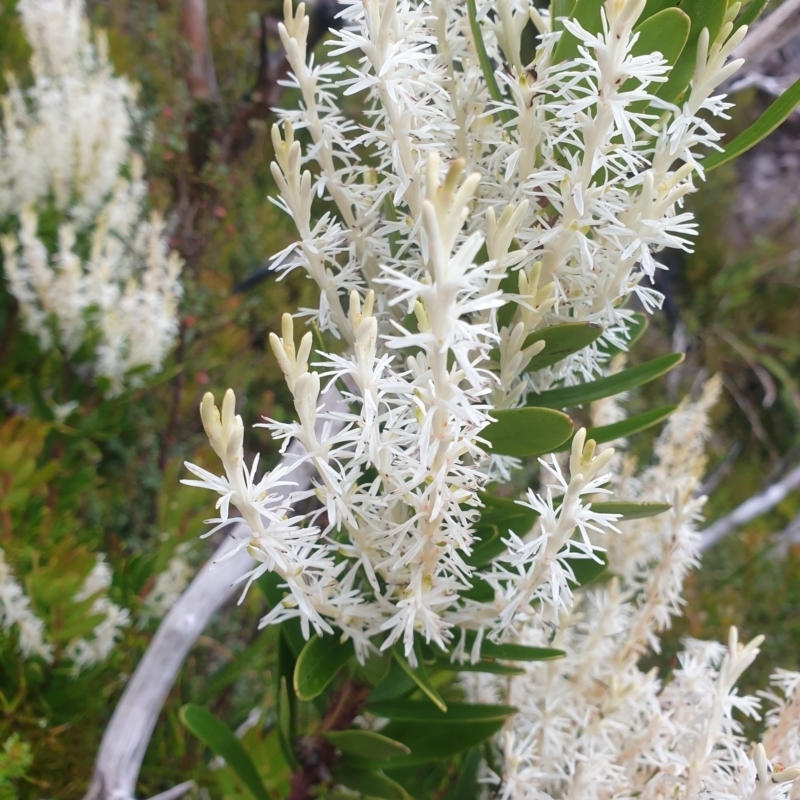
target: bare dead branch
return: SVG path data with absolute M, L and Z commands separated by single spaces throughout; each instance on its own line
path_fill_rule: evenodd
M 701 534 L 700 549 L 703 553 L 738 528 L 750 521 L 770 511 L 792 491 L 800 487 L 800 465 L 797 465 L 779 481 L 771 485 L 761 492 L 751 497 L 731 512 L 708 527 Z
M 757 72 L 765 60 L 791 40 L 796 35 L 800 34 L 800 0 L 786 0 L 771 13 L 754 25 L 740 44 L 733 53 L 733 58 L 745 58 L 747 71 Z
M 164 792 L 162 792 L 150 798 L 150 800 L 178 800 L 195 787 L 195 782 L 191 780 L 182 783 Z

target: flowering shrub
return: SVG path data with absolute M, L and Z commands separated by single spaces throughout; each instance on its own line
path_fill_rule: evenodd
M 549 14 L 521 1 L 342 3 L 343 28 L 332 36 L 329 60 L 315 64 L 306 51 L 308 16 L 287 2 L 280 36 L 302 101 L 273 128 L 278 204 L 293 218 L 300 239 L 276 257 L 275 270 L 304 269 L 320 289 L 319 307 L 301 312 L 327 340 L 308 332 L 297 341 L 291 315 L 270 341 L 294 399 L 297 421 L 264 423 L 288 454 L 282 466 L 264 473 L 244 460 L 244 427 L 230 390 L 218 409 L 207 394 L 200 414 L 225 476 L 188 465 L 198 480 L 185 481 L 220 494 L 211 533 L 243 520 L 248 530 L 229 553 L 246 549 L 256 562 L 246 581 L 261 583 L 273 607 L 261 624 L 280 623 L 293 652 L 281 668 L 301 700 L 318 698 L 352 652 L 359 666 L 331 703 L 338 712 L 349 702 L 349 716 L 325 717 L 308 759 L 294 753 L 290 725 L 282 729 L 285 756 L 296 769 L 289 798 L 309 797 L 314 785 L 332 781 L 319 761 L 336 766 L 332 782 L 387 798 L 412 790 L 411 766 L 461 754 L 465 796 L 475 796 L 479 773 L 503 797 L 786 797 L 800 768 L 770 767 L 769 759 L 797 756 L 774 732 L 794 726 L 794 676 L 775 679 L 789 693 L 769 718 L 767 739 L 749 755 L 733 709 L 756 715 L 756 701 L 735 696 L 735 681 L 757 654 L 759 640 L 741 647 L 733 630 L 727 647 L 689 642 L 679 669 L 665 686 L 637 664 L 680 608 L 681 582 L 697 557 L 694 530 L 707 410 L 718 390 L 713 381 L 697 403 L 679 408 L 656 446 L 656 463 L 639 476 L 605 444 L 661 421 L 672 409 L 621 419 L 616 407 L 594 408 L 612 419 L 576 432 L 564 411 L 612 396 L 660 376 L 679 361 L 673 356 L 612 373 L 611 355 L 625 349 L 643 323 L 625 304 L 633 295 L 649 311 L 661 304 L 651 284 L 663 247 L 689 248 L 694 225 L 681 203 L 703 173 L 703 157 L 721 138 L 710 122 L 729 107 L 713 90 L 740 66 L 728 58 L 744 35 L 739 3 L 666 4 L 632 0 L 553 2 Z M 540 462 L 538 486 L 513 503 L 498 489 L 532 456 L 555 453 Z M 462 687 L 474 704 L 452 704 L 437 690 L 437 674 L 463 670 Z M 377 733 L 357 729 L 339 734 L 364 707 L 359 681 L 375 684 L 361 727 L 380 727 L 383 756 L 374 755 Z M 498 754 L 479 771 L 473 748 L 502 728 Z M 364 98 L 363 118 L 351 121 L 340 111 L 342 94 Z M 293 469 L 312 468 L 314 489 L 291 489 Z M 522 56 L 524 34 L 531 24 L 538 32 L 536 52 Z M 280 688 L 278 718 L 292 702 L 287 682 Z M 601 589 L 581 588 L 601 575 L 613 576 Z M 392 702 L 418 689 L 419 701 Z
M 0 221 L 8 232 L 1 239 L 7 285 L 19 303 L 25 326 L 44 350 L 56 345 L 77 362 L 89 362 L 111 395 L 120 392 L 125 384 L 139 384 L 144 374 L 158 372 L 177 332 L 176 304 L 181 294 L 179 257 L 166 244 L 163 219 L 157 214 L 142 218 L 147 192 L 141 156 L 131 147 L 137 118 L 134 87 L 127 79 L 113 76 L 107 57 L 107 44 L 101 32 L 93 45 L 79 0 L 22 0 L 18 8 L 32 51 L 33 86 L 23 90 L 14 83 L 2 101 L 2 125 L 0 129 Z

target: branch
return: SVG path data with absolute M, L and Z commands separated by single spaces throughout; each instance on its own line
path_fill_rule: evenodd
M 701 533 L 700 546 L 700 551 L 704 552 L 739 527 L 755 518 L 768 512 L 784 499 L 790 492 L 800 487 L 800 465 L 797 465 L 782 479 L 761 492 L 751 497 L 731 512 L 708 527 Z
M 244 550 L 229 559 L 216 563 L 232 546 L 227 536 L 226 541 L 220 546 L 164 618 L 121 696 L 102 739 L 90 786 L 83 800 L 133 800 L 140 767 L 162 707 L 190 650 L 207 625 L 211 617 L 242 588 L 235 583 L 252 568 L 253 562 Z M 288 488 L 295 491 L 310 487 L 315 470 L 308 461 L 295 467 L 290 476 L 297 484 Z M 328 396 L 322 395 L 323 404 L 335 412 L 345 408 L 341 396 L 333 389 L 329 389 Z M 228 530 L 233 537 L 249 535 L 249 529 L 241 523 Z M 291 446 L 281 462 L 289 465 L 298 458 Z M 183 789 L 183 784 L 156 797 L 166 800 L 181 796 L 168 793 Z
M 754 25 L 734 52 L 732 58 L 745 58 L 746 68 L 749 72 L 757 72 L 759 67 L 774 53 L 782 47 L 800 32 L 800 0 L 785 0 L 777 9 Z

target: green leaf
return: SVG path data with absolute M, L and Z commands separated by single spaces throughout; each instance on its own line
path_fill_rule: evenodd
M 597 579 L 607 568 L 607 559 L 604 554 L 599 554 L 601 561 L 596 561 L 590 558 L 581 558 L 569 557 L 562 559 L 569 563 L 574 575 L 574 581 L 570 581 L 573 588 L 586 585 Z
M 492 99 L 497 103 L 507 103 L 501 92 L 494 73 L 494 69 L 485 47 L 479 22 L 477 18 L 476 0 L 467 0 L 467 9 L 471 31 L 475 48 L 487 88 Z M 498 115 L 504 124 L 510 122 L 512 117 L 508 109 L 498 109 Z
M 393 657 L 387 676 L 372 691 L 369 695 L 368 702 L 376 702 L 391 701 L 411 693 L 417 684 Z
M 539 370 L 553 365 L 567 357 L 586 348 L 599 338 L 603 333 L 603 326 L 592 323 L 575 322 L 563 324 L 549 327 L 531 334 L 526 338 L 523 347 L 527 347 L 539 341 L 545 341 L 545 349 L 532 358 L 525 371 Z
M 353 769 L 341 764 L 334 769 L 334 780 L 343 786 L 360 793 L 364 797 L 370 800 L 374 797 L 378 800 L 409 800 L 409 796 L 399 784 L 379 771 L 368 771 Z
M 299 765 L 295 756 L 293 745 L 294 738 L 293 731 L 293 703 L 289 693 L 286 677 L 281 677 L 278 691 L 277 704 L 277 728 L 279 743 L 287 762 L 292 769 L 297 769 Z
M 494 661 L 485 660 L 481 660 L 474 664 L 468 662 L 463 664 L 455 663 L 448 660 L 436 661 L 435 669 L 439 670 L 455 672 L 474 672 L 512 676 L 524 674 L 524 670 L 521 668 L 498 663 Z
M 460 596 L 476 602 L 485 603 L 489 603 L 493 601 L 495 597 L 494 589 L 484 580 L 479 577 L 473 575 L 471 579 L 472 586 L 468 591 L 461 592 Z
M 472 800 L 479 795 L 478 780 L 479 769 L 482 759 L 480 749 L 474 748 L 468 752 L 459 767 L 458 772 L 458 781 L 456 785 L 442 800 Z
M 476 539 L 472 553 L 464 559 L 469 565 L 479 567 L 487 563 L 506 550 L 506 546 L 502 540 L 508 536 L 509 529 L 519 536 L 524 536 L 531 528 L 538 516 L 536 512 L 509 499 L 496 497 L 482 492 L 479 497 L 484 504 L 475 532 Z
M 451 703 L 445 714 L 438 712 L 428 702 L 405 700 L 404 701 L 368 702 L 367 710 L 375 716 L 389 719 L 393 721 L 409 721 L 427 723 L 440 723 L 444 721 L 469 722 L 504 719 L 508 716 L 515 713 L 517 709 L 513 706 L 486 704 Z
M 598 33 L 602 32 L 601 0 L 576 0 L 569 15 L 570 20 L 577 21 L 588 33 Z M 577 57 L 579 53 L 578 49 L 579 41 L 575 36 L 565 30 L 558 42 L 552 58 L 552 63 L 556 64 Z
M 709 32 L 709 42 L 713 43 L 722 26 L 727 10 L 727 0 L 683 0 L 680 4 L 681 11 L 686 13 L 691 20 L 691 28 L 683 51 L 669 75 L 668 80 L 659 87 L 655 95 L 668 102 L 677 103 L 685 92 L 692 78 L 697 56 L 697 45 L 702 29 L 707 28 Z
M 757 121 L 727 144 L 721 152 L 715 152 L 703 159 L 701 163 L 706 173 L 738 157 L 763 140 L 786 120 L 800 103 L 800 79 L 798 79 L 779 97 L 767 108 Z
M 654 380 L 672 369 L 684 359 L 683 354 L 676 353 L 663 356 L 589 383 L 546 391 L 530 397 L 528 401 L 528 407 L 564 408 L 581 405 L 618 394 Z
M 447 719 L 437 723 L 424 722 L 391 721 L 383 730 L 385 734 L 408 745 L 412 751 L 411 755 L 397 757 L 377 764 L 385 764 L 386 769 L 424 763 L 450 757 L 476 746 L 492 738 L 504 725 L 505 717 L 480 721 L 466 721 Z
M 648 318 L 642 313 L 637 312 L 633 314 L 631 319 L 627 321 L 628 337 L 624 349 L 615 345 L 604 342 L 600 345 L 605 353 L 612 357 L 622 352 L 629 352 L 634 345 L 639 341 L 646 331 L 648 326 Z
M 676 65 L 686 46 L 691 31 L 691 21 L 688 15 L 680 9 L 674 7 L 663 9 L 641 23 L 634 31 L 639 37 L 631 49 L 631 56 L 644 56 L 659 51 L 669 65 Z M 620 91 L 631 91 L 638 87 L 635 79 L 630 79 L 623 84 Z M 631 113 L 646 111 L 647 100 L 632 104 Z
M 630 436 L 649 428 L 660 423 L 670 416 L 678 406 L 672 405 L 658 408 L 632 416 L 612 424 L 587 429 L 587 440 L 592 439 L 599 444 Z M 560 447 L 558 451 L 564 451 L 570 449 L 572 443 L 572 439 Z
M 671 509 L 671 504 L 651 502 L 638 503 L 634 502 L 593 502 L 591 505 L 591 510 L 600 513 L 620 515 L 621 520 L 632 520 L 653 517 L 666 512 Z
M 563 30 L 563 19 L 570 17 L 573 8 L 575 4 L 575 0 L 552 0 L 551 7 L 551 18 L 553 21 L 553 32 L 557 32 Z
M 250 757 L 231 729 L 223 722 L 202 706 L 187 704 L 180 709 L 180 717 L 183 724 L 213 752 L 224 760 L 235 773 L 256 800 L 270 800 L 260 777 Z
M 480 435 L 491 444 L 493 454 L 522 457 L 551 452 L 567 439 L 573 432 L 572 421 L 567 415 L 549 408 L 528 407 L 524 408 L 498 410 L 491 412 L 496 420 L 485 428 Z
M 336 634 L 322 637 L 315 635 L 308 641 L 299 656 L 295 667 L 293 684 L 296 695 L 300 700 L 309 701 L 319 696 L 353 654 L 351 642 L 341 643 Z
M 566 653 L 561 650 L 553 648 L 535 647 L 511 643 L 497 644 L 484 640 L 481 646 L 481 657 L 511 661 L 535 661 L 552 660 L 564 657 Z
M 663 10 L 668 8 L 677 6 L 679 0 L 647 0 L 645 8 L 640 16 L 638 21 L 640 26 L 644 21 Z
M 475 540 L 471 554 L 464 557 L 464 561 L 471 566 L 479 567 L 488 563 L 503 552 L 506 548 L 497 525 L 485 525 L 481 524 L 476 527 Z
M 367 659 L 364 665 L 358 665 L 355 669 L 355 675 L 357 682 L 369 684 L 371 686 L 376 687 L 382 683 L 387 677 L 393 664 L 395 664 L 390 652 L 382 652 L 380 653 L 371 653 Z
M 418 687 L 442 713 L 447 711 L 447 706 L 431 682 L 424 665 L 419 646 L 415 641 L 415 652 L 418 664 L 416 667 L 412 667 L 404 657 L 401 649 L 397 646 L 391 649 L 397 662 L 403 670 L 414 682 Z
M 267 601 L 269 607 L 273 608 L 281 603 L 288 592 L 280 585 L 284 582 L 276 572 L 267 572 L 254 581 Z M 303 636 L 299 620 L 290 619 L 280 624 L 280 629 L 291 649 L 296 659 L 299 655 L 307 642 Z
M 740 15 L 735 24 L 737 29 L 743 25 L 750 26 L 757 20 L 770 0 L 753 0 Z
M 372 760 L 383 760 L 402 755 L 408 755 L 411 751 L 406 745 L 391 739 L 379 733 L 365 730 L 350 729 L 342 731 L 326 731 L 321 734 L 344 754 L 354 755 Z

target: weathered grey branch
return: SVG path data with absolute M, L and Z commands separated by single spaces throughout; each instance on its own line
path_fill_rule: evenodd
M 784 499 L 790 492 L 800 487 L 800 465 L 797 465 L 779 481 L 771 485 L 761 492 L 751 497 L 731 512 L 714 523 L 701 533 L 700 547 L 701 552 L 706 551 L 736 529 L 753 519 L 768 512 Z
M 798 34 L 800 34 L 800 0 L 786 0 L 771 13 L 754 25 L 740 44 L 733 53 L 733 58 L 745 58 L 747 71 L 757 72 L 764 61 Z
M 84 800 L 133 800 L 140 767 L 162 707 L 190 650 L 207 625 L 211 617 L 242 588 L 235 583 L 252 568 L 253 561 L 244 551 L 215 565 L 216 560 L 232 547 L 229 538 L 217 550 L 166 615 L 127 685 L 107 727 L 100 746 L 91 783 Z M 298 484 L 293 489 L 310 487 L 314 468 L 306 461 L 291 472 L 289 478 Z M 335 389 L 330 389 L 321 399 L 332 412 L 343 408 L 342 398 Z M 233 537 L 247 535 L 248 530 L 243 523 L 228 529 Z M 173 800 L 181 795 L 170 794 L 186 785 L 182 784 L 158 796 L 159 800 Z M 283 463 L 289 465 L 298 458 L 292 451 L 284 456 Z
M 191 780 L 182 783 L 164 792 L 158 794 L 150 798 L 149 800 L 178 800 L 191 790 L 195 785 L 195 781 Z

